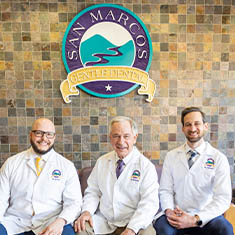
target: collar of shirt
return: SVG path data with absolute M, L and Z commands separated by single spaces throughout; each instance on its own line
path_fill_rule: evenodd
M 135 146 L 133 146 L 133 148 L 131 152 L 124 158 L 121 160 L 123 160 L 125 165 L 127 165 L 129 161 L 130 161 L 134 151 Z M 120 159 L 117 155 L 116 153 L 115 156 L 115 162 L 118 163 L 116 162 Z
M 193 149 L 190 147 L 189 146 L 186 141 L 185 148 L 185 152 L 189 160 L 190 156 L 189 152 L 190 150 L 192 151 L 196 151 L 197 153 L 196 158 L 197 160 L 198 156 L 202 154 L 206 146 L 205 141 L 203 141 L 201 145 L 194 149 Z
M 45 154 L 41 155 L 35 152 L 31 146 L 31 151 L 32 149 L 31 153 L 34 159 L 35 158 L 36 160 L 36 157 L 40 156 L 43 161 L 43 162 L 47 162 L 48 159 L 52 150 Z

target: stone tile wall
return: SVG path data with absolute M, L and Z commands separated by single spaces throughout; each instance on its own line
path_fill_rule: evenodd
M 1 164 L 10 156 L 25 149 L 29 146 L 28 134 L 32 123 L 36 118 L 44 116 L 53 120 L 56 126 L 57 135 L 56 150 L 75 163 L 77 168 L 92 165 L 100 155 L 110 150 L 108 138 L 108 122 L 114 115 L 127 115 L 134 118 L 138 124 L 140 133 L 137 144 L 138 148 L 149 158 L 156 162 L 162 162 L 168 150 L 175 148 L 184 142 L 184 137 L 181 132 L 180 115 L 182 109 L 187 106 L 200 106 L 206 113 L 210 125 L 210 129 L 206 137 L 212 144 L 226 154 L 230 163 L 233 181 L 235 187 L 234 161 L 235 149 L 234 143 L 235 135 L 235 0 L 124 0 L 120 1 L 50 0 L 0 0 L 0 158 Z M 151 78 L 157 83 L 157 91 L 152 103 L 145 103 L 145 97 L 138 95 L 136 90 L 125 96 L 111 99 L 103 99 L 91 96 L 83 92 L 77 97 L 72 98 L 72 103 L 66 105 L 63 101 L 59 89 L 60 84 L 66 77 L 66 73 L 61 57 L 62 38 L 69 23 L 78 12 L 91 5 L 99 3 L 111 3 L 120 4 L 136 13 L 143 21 L 149 30 L 153 44 L 153 59 L 150 72 Z

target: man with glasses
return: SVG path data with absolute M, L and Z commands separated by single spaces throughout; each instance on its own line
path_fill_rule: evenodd
M 30 135 L 31 148 L 7 159 L 0 171 L 0 234 L 3 235 L 58 235 L 73 235 L 75 234 L 71 224 L 79 216 L 81 209 L 82 199 L 79 180 L 74 164 L 53 150 L 55 138 L 55 128 L 53 123 L 48 119 L 44 118 L 40 118 L 33 123 Z

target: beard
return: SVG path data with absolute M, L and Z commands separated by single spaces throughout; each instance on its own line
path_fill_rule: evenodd
M 36 153 L 40 154 L 41 155 L 48 153 L 53 147 L 54 149 L 54 145 L 50 146 L 47 150 L 40 150 L 32 140 L 30 140 L 31 145 L 33 149 L 35 152 Z
M 186 135 L 187 140 L 191 143 L 196 143 L 200 141 L 203 137 L 203 135 L 201 136 L 197 136 L 199 137 L 194 138 L 187 136 Z

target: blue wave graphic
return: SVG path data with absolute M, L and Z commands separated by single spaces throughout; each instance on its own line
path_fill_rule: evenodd
M 105 57 L 121 56 L 124 54 L 120 52 L 119 49 L 121 47 L 115 47 L 113 48 L 108 48 L 108 50 L 117 52 L 115 53 L 117 54 L 112 55 L 114 54 L 107 54 L 97 53 L 92 56 L 94 56 L 99 58 L 100 60 L 96 62 L 88 62 L 84 65 L 88 66 L 91 66 L 101 64 L 105 64 L 111 62 L 103 57 L 107 56 Z
M 115 45 L 100 35 L 97 34 L 82 43 L 80 49 L 80 54 L 83 65 L 88 66 L 105 66 L 103 65 L 109 66 L 122 65 L 126 66 L 130 66 L 133 64 L 135 56 L 135 50 L 133 41 L 131 40 L 125 43 L 124 45 L 120 46 Z

